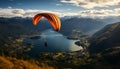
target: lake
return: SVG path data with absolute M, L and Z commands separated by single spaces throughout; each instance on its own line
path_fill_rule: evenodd
M 35 36 L 25 39 L 24 42 L 25 45 L 28 46 L 31 44 L 33 45 L 33 49 L 32 47 L 31 50 L 28 52 L 26 53 L 33 55 L 34 54 L 35 55 L 40 53 L 41 52 L 67 52 L 78 51 L 84 49 L 80 46 L 75 44 L 75 42 L 76 42 L 80 41 L 76 39 L 77 40 L 73 39 L 67 39 L 67 37 L 63 35 L 62 34 L 52 30 L 47 30 L 45 31 L 40 34 L 40 36 Z

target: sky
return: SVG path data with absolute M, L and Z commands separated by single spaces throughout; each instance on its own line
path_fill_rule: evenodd
M 33 17 L 35 14 L 45 12 L 50 12 L 54 13 L 60 17 L 69 16 L 73 16 L 90 17 L 103 17 L 116 16 L 120 16 L 120 0 L 0 0 L 0 17 L 17 17 L 15 16 L 22 17 Z

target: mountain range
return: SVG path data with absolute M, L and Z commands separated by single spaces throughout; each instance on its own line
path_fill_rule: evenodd
M 0 21 L 0 28 L 1 28 L 0 32 L 4 33 L 4 34 L 8 34 L 9 33 L 8 32 L 12 34 L 15 33 L 20 33 L 18 34 L 25 33 L 30 34 L 30 32 L 34 33 L 35 32 L 40 32 L 44 30 L 52 28 L 50 24 L 49 24 L 47 20 L 43 19 L 42 19 L 38 25 L 36 27 L 32 25 L 32 18 L 22 18 L 18 17 L 8 18 L 2 18 L 1 16 Z M 64 33 L 62 34 L 67 35 L 72 34 L 70 33 L 74 30 L 80 30 L 80 31 L 88 34 L 92 34 L 95 33 L 95 32 L 103 27 L 105 23 L 99 20 L 88 18 L 82 18 L 74 17 L 72 18 L 67 18 L 65 19 L 61 18 L 61 29 L 60 33 Z M 5 33 L 6 31 L 7 33 Z M 17 32 L 18 31 L 20 32 Z
M 91 45 L 89 47 L 89 51 L 92 53 L 98 53 L 102 52 L 106 50 L 120 48 L 120 22 L 116 22 L 118 23 L 110 24 L 106 26 L 102 29 L 97 32 L 91 37 L 90 41 Z

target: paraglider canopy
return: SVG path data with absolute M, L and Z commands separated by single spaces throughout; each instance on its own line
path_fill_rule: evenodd
M 36 14 L 33 19 L 33 25 L 35 25 L 36 26 L 41 18 L 44 17 L 47 19 L 52 26 L 55 31 L 59 31 L 61 26 L 60 20 L 57 15 L 56 15 L 52 13 L 38 13 L 40 14 Z

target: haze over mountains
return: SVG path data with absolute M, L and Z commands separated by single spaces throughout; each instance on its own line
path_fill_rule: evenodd
M 102 18 L 104 19 L 100 18 L 86 18 L 74 16 L 72 17 L 62 17 L 61 19 L 61 23 L 62 25 L 61 30 L 60 32 L 65 35 L 67 36 L 71 34 L 73 30 L 77 30 L 87 35 L 91 35 L 95 33 L 97 31 L 104 27 L 106 25 L 112 23 L 118 22 L 120 17 L 116 17 L 112 18 L 114 17 Z M 52 28 L 48 22 L 47 20 L 43 19 L 41 20 L 39 24 L 35 27 L 32 25 L 32 18 L 23 18 L 19 17 L 7 18 L 0 17 L 0 29 L 1 27 L 0 31 L 1 30 L 0 32 L 7 35 L 9 34 L 10 36 L 10 34 L 13 35 L 13 33 L 16 33 L 21 34 L 23 33 L 26 34 L 24 33 L 28 34 L 37 33 L 45 30 L 48 29 Z M 20 32 L 15 32 L 18 31 Z M 5 32 L 2 32 L 3 31 Z
M 65 34 L 66 35 L 70 34 L 71 33 L 73 29 L 77 29 L 83 31 L 81 32 L 86 32 L 90 31 L 89 32 L 93 31 L 94 32 L 96 30 L 98 30 L 103 27 L 105 23 L 102 21 L 94 19 L 88 18 L 82 18 L 74 17 L 72 18 L 68 18 L 64 19 L 66 18 L 61 18 L 62 27 L 60 32 Z M 0 25 L 1 23 L 0 27 L 1 26 L 5 26 L 3 30 L 6 30 L 9 26 L 9 31 L 10 29 L 12 33 L 12 30 L 11 29 L 15 27 L 16 28 L 20 28 L 17 30 L 21 29 L 25 29 L 20 32 L 27 31 L 29 30 L 29 32 L 33 30 L 36 31 L 41 31 L 46 29 L 53 28 L 49 25 L 51 24 L 48 24 L 47 20 L 44 20 L 43 18 L 42 22 L 41 20 L 37 27 L 34 27 L 32 24 L 32 19 L 30 18 L 22 18 L 18 17 L 10 18 L 2 18 L 1 16 L 0 21 Z

